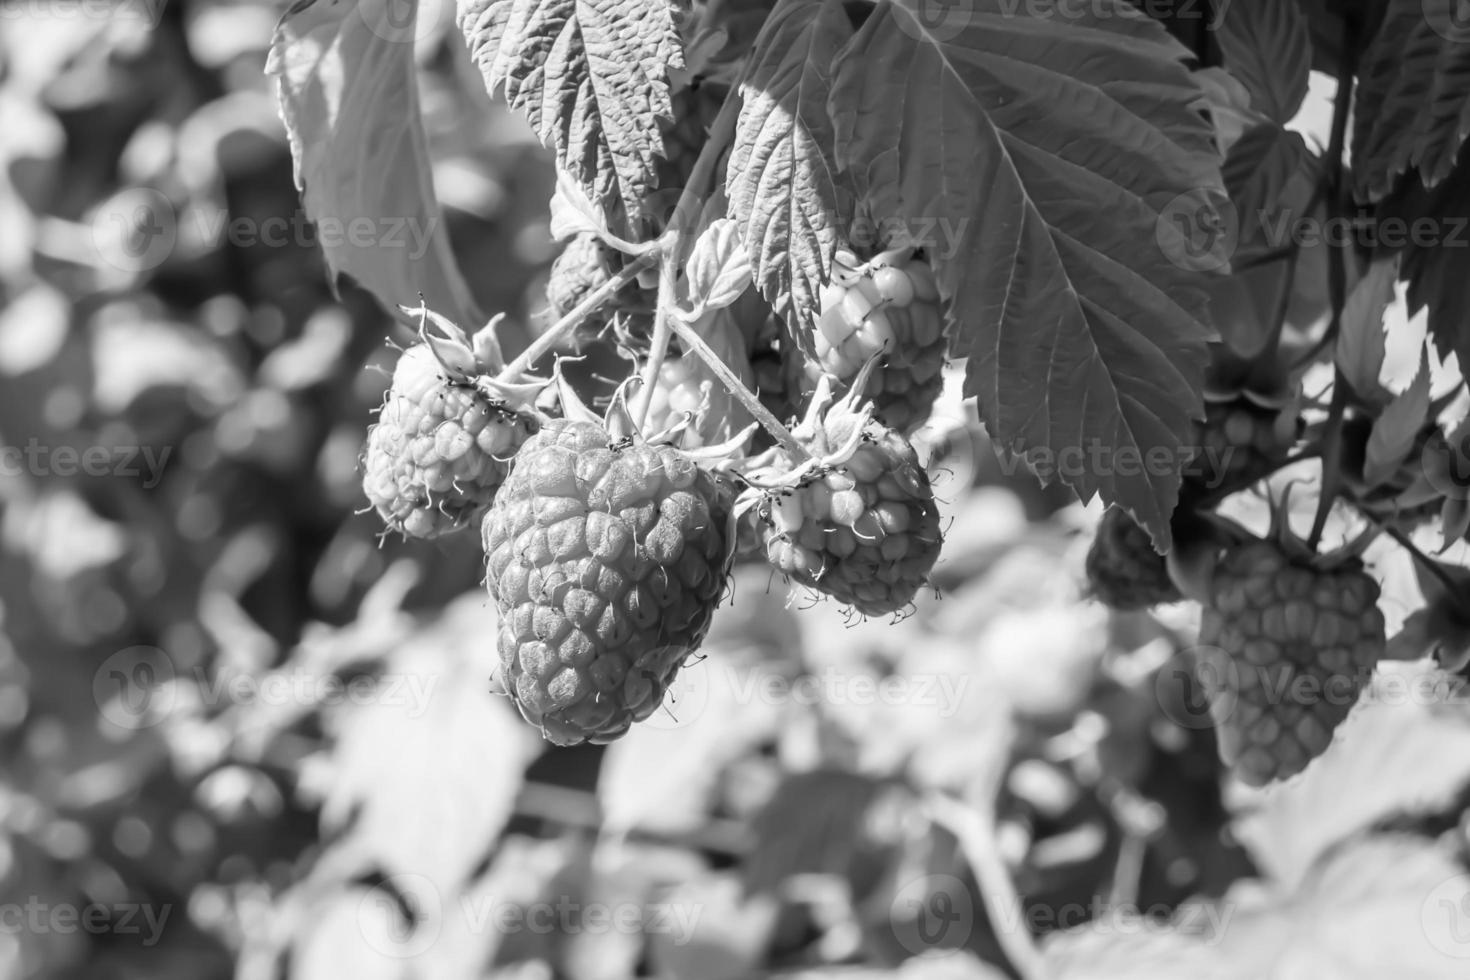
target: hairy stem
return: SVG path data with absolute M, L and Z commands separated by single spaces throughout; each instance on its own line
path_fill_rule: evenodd
M 593 290 L 569 312 L 545 331 L 513 361 L 498 374 L 501 381 L 514 382 L 524 377 L 535 363 L 552 350 L 590 315 L 606 303 L 614 295 L 646 269 L 652 267 L 660 258 L 658 250 L 650 250 L 634 259 L 605 283 Z
M 664 254 L 660 269 L 659 298 L 649 353 L 641 378 L 641 388 L 632 413 L 636 430 L 642 432 L 652 400 L 654 390 L 661 367 L 668 353 L 671 336 L 671 308 L 674 302 L 677 267 L 673 259 L 673 249 L 671 245 Z
M 726 388 L 778 442 L 781 446 L 800 460 L 807 458 L 808 454 L 791 433 L 759 400 L 757 396 L 752 392 L 695 330 L 677 318 L 671 318 L 673 329 L 684 346 L 703 360 Z

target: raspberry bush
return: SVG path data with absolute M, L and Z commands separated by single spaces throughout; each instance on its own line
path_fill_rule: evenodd
M 1459 692 L 1470 658 L 1467 254 L 1467 35 L 1451 4 L 1251 0 L 1190 4 L 887 0 L 460 0 L 453 9 L 370 0 L 212 6 L 181 0 L 141 24 L 25 31 L 0 52 L 0 101 L 12 139 L 0 177 L 1 372 L 0 739 L 16 757 L 0 793 L 0 884 L 45 909 L 160 900 L 176 911 L 172 973 L 246 976 L 1055 978 L 1462 976 L 1470 927 L 1470 720 Z M 159 442 L 183 461 L 152 487 L 8 467 L 34 429 L 42 443 Z M 55 927 L 12 929 L 6 915 L 0 972 L 26 977 L 96 974 Z M 272 245 L 265 216 L 316 229 L 307 244 Z M 272 77 L 285 131 L 261 114 L 260 63 Z M 240 39 L 279 14 L 269 52 Z M 155 224 L 174 233 L 151 266 Z M 172 975 L 125 958 L 123 974 Z

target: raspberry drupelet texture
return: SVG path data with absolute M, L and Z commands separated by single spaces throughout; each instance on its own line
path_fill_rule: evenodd
M 1204 609 L 1200 638 L 1203 654 L 1218 657 L 1200 665 L 1201 684 L 1210 700 L 1222 759 L 1247 784 L 1259 786 L 1297 774 L 1329 747 L 1334 731 L 1347 716 L 1385 648 L 1385 620 L 1376 605 L 1380 589 L 1356 558 L 1333 566 L 1290 556 L 1274 542 L 1260 541 L 1229 549 L 1215 573 L 1212 602 Z
M 467 376 L 445 367 L 427 342 L 409 347 L 400 358 L 376 424 L 370 429 L 364 459 L 363 490 L 388 527 L 413 537 L 429 538 L 469 526 L 490 503 L 508 470 L 510 458 L 536 428 L 538 422 L 481 392 Z
M 482 522 L 488 587 L 500 613 L 498 645 L 505 686 L 524 717 L 558 745 L 612 741 L 658 709 L 675 674 L 703 641 L 730 567 L 730 495 L 715 477 L 674 447 L 636 442 L 614 444 L 606 428 L 593 422 L 553 420 L 523 446 L 493 508 Z
M 765 557 L 772 566 L 794 580 L 829 595 L 866 615 L 886 615 L 907 606 L 926 582 L 942 547 L 938 512 L 929 482 L 912 446 L 899 433 L 871 421 L 865 427 L 862 440 L 845 460 L 820 470 L 795 487 L 768 494 L 759 506 L 765 529 Z
M 910 432 L 927 421 L 942 390 L 947 339 L 934 275 L 925 261 L 911 257 L 878 258 L 861 266 L 850 253 L 838 252 L 839 271 L 821 293 L 818 329 L 812 339 L 816 360 L 795 355 L 787 362 L 796 374 L 787 384 L 794 390 L 811 392 L 823 372 L 849 383 L 873 355 L 882 355 L 878 367 L 872 371 L 862 393 L 872 401 L 875 418 L 901 432 Z

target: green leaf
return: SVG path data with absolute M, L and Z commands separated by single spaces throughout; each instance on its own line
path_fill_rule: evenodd
M 316 223 L 327 264 L 334 276 L 348 275 L 376 296 L 389 312 L 398 315 L 400 305 L 415 306 L 421 293 L 429 305 L 462 325 L 484 321 L 455 262 L 433 188 L 431 167 L 418 99 L 412 27 L 397 26 L 400 12 L 388 9 L 393 0 L 300 0 L 285 13 L 274 32 L 267 71 L 276 77 L 279 109 L 290 140 L 296 180 L 307 215 Z
M 526 117 L 544 145 L 554 150 L 558 163 L 575 178 L 589 197 L 602 205 L 614 231 L 626 231 L 642 210 L 644 196 L 656 185 L 655 166 L 665 150 L 658 122 L 672 116 L 668 72 L 683 68 L 683 55 L 675 18 L 675 4 L 667 0 L 460 0 L 457 20 L 490 92 L 502 89 L 509 103 Z
M 1223 175 L 1239 228 L 1233 260 L 1247 265 L 1251 259 L 1282 251 L 1288 244 L 1291 222 L 1299 217 L 1312 195 L 1320 167 L 1318 158 L 1311 153 L 1300 133 L 1263 120 L 1247 129 L 1229 150 L 1223 168 Z
M 1364 476 L 1368 487 L 1377 486 L 1389 480 L 1406 461 L 1426 423 L 1429 411 L 1430 381 L 1427 350 L 1421 354 L 1420 368 L 1408 387 L 1394 398 L 1375 421 L 1367 444 Z
M 1387 233 L 1380 236 L 1386 247 L 1393 246 L 1401 255 L 1401 275 L 1408 283 L 1408 311 L 1411 316 L 1428 307 L 1428 330 L 1442 359 L 1455 352 L 1463 375 L 1470 364 L 1470 291 L 1465 288 L 1470 278 L 1470 160 L 1461 160 L 1452 176 L 1430 191 L 1415 181 L 1403 181 L 1393 194 L 1381 202 L 1374 213 L 1380 229 L 1391 230 L 1396 240 L 1389 241 Z
M 1386 353 L 1384 314 L 1394 297 L 1399 262 L 1393 256 L 1377 258 L 1348 296 L 1343 309 L 1335 349 L 1335 363 L 1356 394 L 1365 401 L 1380 403 L 1392 397 L 1382 386 L 1379 379 Z
M 1307 21 L 1294 0 L 1235 0 L 1220 8 L 1219 42 L 1223 53 L 1225 68 L 1242 81 L 1251 94 L 1251 108 L 1279 124 L 1284 124 L 1295 115 L 1307 93 L 1311 54 Z
M 840 235 L 850 220 L 850 195 L 843 193 L 833 154 L 834 132 L 828 108 L 834 62 L 853 31 L 839 0 L 791 0 L 780 7 L 763 28 L 741 84 L 742 105 L 727 170 L 729 213 L 737 222 L 752 263 L 754 279 L 772 308 L 802 335 L 809 335 L 818 307 L 817 290 L 829 279 L 832 257 Z
M 1352 155 L 1357 196 L 1372 203 L 1387 197 L 1399 177 L 1414 167 L 1427 187 L 1433 188 L 1452 172 L 1462 143 L 1470 130 L 1470 29 L 1460 24 L 1455 8 L 1459 0 L 1425 0 L 1421 3 L 1390 4 L 1381 25 L 1363 55 L 1355 104 Z
M 1158 25 L 1119 1 L 1085 14 L 1067 7 L 1066 16 L 1033 16 L 1002 0 L 969 4 L 967 12 L 936 21 L 921 14 L 919 0 L 881 4 L 841 55 L 833 91 L 838 163 L 854 178 L 879 227 L 902 226 L 925 244 L 937 275 L 951 333 L 951 354 L 969 358 L 965 394 L 978 396 L 980 413 L 1000 449 L 1023 455 L 1088 498 L 1097 493 L 1129 510 L 1165 549 L 1180 480 L 1177 463 L 1133 465 L 1150 453 L 1176 459 L 1202 409 L 1201 385 L 1209 337 L 1199 270 L 1224 268 L 1229 254 L 1216 209 L 1225 192 L 1202 96 L 1182 64 L 1187 53 Z M 947 235 L 925 239 L 942 217 Z

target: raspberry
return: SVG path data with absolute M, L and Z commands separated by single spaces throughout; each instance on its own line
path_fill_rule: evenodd
M 702 642 L 729 570 L 729 497 L 715 478 L 687 455 L 667 445 L 614 443 L 603 424 L 555 419 L 524 444 L 482 528 L 487 562 L 487 585 L 500 613 L 499 647 L 504 685 L 524 716 L 557 745 L 612 741 L 654 712 L 683 662 Z
M 901 434 L 872 420 L 868 410 L 854 411 L 855 392 L 823 414 L 830 401 L 829 381 L 822 380 L 806 420 L 793 434 L 812 458 L 801 464 L 783 449 L 774 450 L 775 462 L 769 471 L 791 486 L 755 493 L 763 528 L 767 562 L 794 580 L 825 593 L 869 616 L 893 613 L 908 605 L 927 580 L 942 545 L 938 513 L 929 481 L 911 444 Z M 765 472 L 749 474 L 758 488 Z
M 1286 459 L 1300 431 L 1300 421 L 1294 404 L 1283 406 L 1264 405 L 1244 394 L 1225 401 L 1207 403 L 1205 423 L 1196 426 L 1197 451 L 1183 469 L 1186 481 L 1197 492 L 1238 489 L 1270 474 Z
M 564 317 L 591 292 L 607 282 L 624 262 L 623 257 L 606 246 L 593 233 L 582 233 L 570 239 L 552 266 L 546 288 L 549 314 L 555 320 Z M 644 336 L 651 327 L 656 294 L 631 284 L 588 317 L 577 329 L 577 347 L 584 346 L 601 333 L 610 321 L 620 323 L 623 332 Z
M 1355 557 L 1337 561 L 1291 555 L 1277 542 L 1256 541 L 1228 550 L 1216 570 L 1211 603 L 1204 609 L 1200 643 L 1224 652 L 1221 662 L 1200 664 L 1201 684 L 1210 700 L 1222 759 L 1248 785 L 1259 786 L 1297 774 L 1329 746 L 1334 730 L 1345 719 L 1385 648 L 1385 620 L 1376 605 L 1380 589 Z
M 813 343 L 817 360 L 797 359 L 790 363 L 802 375 L 791 387 L 810 392 L 823 371 L 849 383 L 872 356 L 886 352 L 880 366 L 872 373 L 864 392 L 872 401 L 876 417 L 901 432 L 909 432 L 926 421 L 942 389 L 946 340 L 933 273 L 923 260 L 906 257 L 908 250 L 883 255 L 862 266 L 850 252 L 838 251 L 838 272 L 820 294 L 821 310 Z
M 364 458 L 363 492 L 389 528 L 416 538 L 431 538 L 466 527 L 490 504 L 509 468 L 509 460 L 538 424 L 532 416 L 516 411 L 508 401 L 490 397 L 491 383 L 478 385 L 472 373 L 483 368 L 460 333 L 458 340 L 428 339 L 407 349 L 399 359 L 376 424 L 370 428 Z
M 669 357 L 663 363 L 654 384 L 645 424 L 645 432 L 659 434 L 658 440 L 674 442 L 682 448 L 691 449 L 721 444 L 734 437 L 753 422 L 750 413 L 730 392 L 707 365 L 695 355 Z M 720 308 L 704 315 L 692 327 L 747 387 L 753 379 L 744 337 L 729 308 Z
M 1121 610 L 1138 610 L 1165 603 L 1179 601 L 1182 597 L 1168 574 L 1165 559 L 1155 551 L 1148 533 L 1121 509 L 1113 507 L 1104 514 L 1086 558 L 1085 566 L 1090 593 L 1105 605 Z

